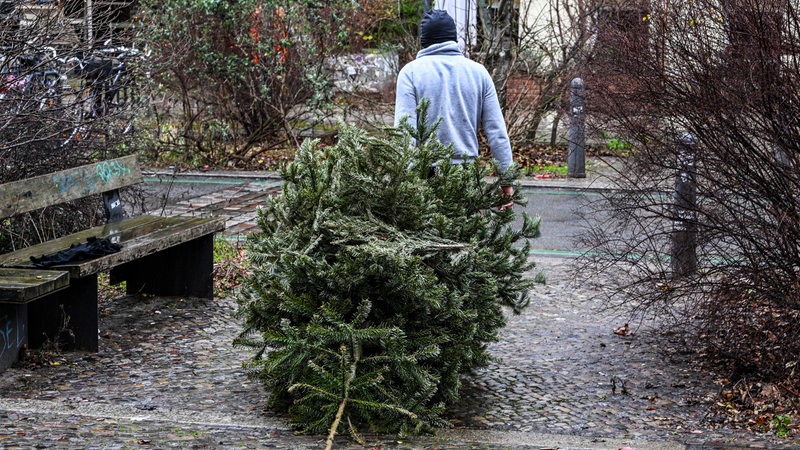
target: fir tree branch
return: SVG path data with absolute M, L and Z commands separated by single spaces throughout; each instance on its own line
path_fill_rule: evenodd
M 432 252 L 441 251 L 449 251 L 469 249 L 473 247 L 468 244 L 429 244 L 425 246 L 413 249 L 411 253 L 414 254 L 424 254 Z
M 325 397 L 338 400 L 340 397 L 323 389 L 316 387 L 306 383 L 297 383 L 288 388 L 288 392 L 293 393 L 296 391 L 301 389 L 308 390 Z
M 347 397 L 342 398 L 336 415 L 334 421 L 330 427 L 328 436 L 326 442 L 326 450 L 331 450 L 332 448 L 334 438 L 340 421 L 344 413 L 345 408 L 348 400 Z
M 350 366 L 350 369 L 343 381 L 342 392 L 342 396 L 340 404 L 333 422 L 330 427 L 328 437 L 326 441 L 326 450 L 331 450 L 333 444 L 333 440 L 337 431 L 340 422 L 343 416 L 349 398 L 350 384 L 356 376 L 356 371 L 360 356 L 361 353 L 360 344 L 354 342 L 353 351 L 354 359 Z M 343 345 L 341 349 L 341 355 L 342 361 L 344 361 L 347 348 Z
M 262 232 L 248 240 L 250 271 L 238 301 L 245 328 L 235 343 L 252 347 L 263 360 L 250 363 L 256 376 L 269 388 L 271 406 L 289 413 L 291 421 L 309 432 L 326 433 L 329 447 L 346 423 L 353 437 L 358 426 L 367 426 L 381 433 L 418 432 L 426 427 L 448 425 L 441 415 L 460 395 L 461 378 L 491 361 L 487 344 L 498 339 L 498 330 L 506 324 L 503 307 L 510 306 L 518 313 L 527 303 L 526 293 L 532 282 L 525 275 L 532 267 L 525 239 L 535 235 L 539 224 L 523 213 L 522 229 L 514 223 L 514 210 L 496 211 L 503 200 L 498 185 L 515 182 L 518 173 L 511 170 L 490 180 L 485 177 L 497 167 L 487 163 L 449 165 L 454 149 L 439 142 L 422 109 L 414 121 L 405 121 L 401 128 L 376 137 L 353 127 L 341 127 L 337 144 L 319 149 L 315 143 L 306 143 L 284 174 L 284 189 L 258 213 Z M 429 174 L 431 165 L 440 167 L 435 176 Z M 513 199 L 522 201 L 519 189 Z
M 418 417 L 418 415 L 404 408 L 394 405 L 389 404 L 372 402 L 356 399 L 351 399 L 351 403 L 358 404 L 374 409 L 383 409 L 393 411 L 399 413 L 408 417 L 415 421 Z

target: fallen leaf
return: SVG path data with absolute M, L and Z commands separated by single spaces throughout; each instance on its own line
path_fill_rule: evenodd
M 621 327 L 619 327 L 613 330 L 614 334 L 621 336 L 629 336 L 633 334 L 633 332 L 630 328 L 628 323 L 626 323 Z

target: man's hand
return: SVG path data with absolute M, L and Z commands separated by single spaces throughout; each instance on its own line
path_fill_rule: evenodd
M 501 188 L 503 196 L 509 198 L 513 197 L 514 191 L 514 190 L 513 186 L 502 186 Z M 513 199 L 506 204 L 500 206 L 499 209 L 501 211 L 505 210 L 507 208 L 513 207 L 514 204 Z

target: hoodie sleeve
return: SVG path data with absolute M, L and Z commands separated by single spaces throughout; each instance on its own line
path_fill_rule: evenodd
M 482 126 L 488 142 L 491 151 L 492 157 L 498 161 L 500 168 L 503 173 L 509 167 L 513 160 L 510 142 L 507 132 L 505 121 L 493 81 L 487 72 L 488 81 L 485 85 L 484 101 L 484 105 L 482 113 Z
M 396 128 L 404 117 L 409 117 L 409 124 L 415 126 L 417 118 L 416 113 L 417 102 L 416 93 L 408 70 L 401 70 L 398 75 L 396 92 L 394 124 Z

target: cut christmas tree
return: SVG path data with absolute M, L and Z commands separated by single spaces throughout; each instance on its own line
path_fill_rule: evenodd
M 342 127 L 336 146 L 323 147 L 309 140 L 282 173 L 283 190 L 259 211 L 260 232 L 248 240 L 249 274 L 237 299 L 245 327 L 235 343 L 254 349 L 255 354 L 248 364 L 252 376 L 260 380 L 270 392 L 269 406 L 286 414 L 297 427 L 308 433 L 328 433 L 330 443 L 337 432 L 421 433 L 447 424 L 443 411 L 458 400 L 461 381 L 490 360 L 487 347 L 506 323 L 504 310 L 519 313 L 527 304 L 527 292 L 534 280 L 525 274 L 534 267 L 529 258 L 528 239 L 538 235 L 538 222 L 525 214 L 515 230 L 513 208 L 500 208 L 511 200 L 519 204 L 525 201 L 516 188 L 512 200 L 499 187 L 515 183 L 517 176 L 513 168 L 492 178 L 486 176 L 497 167 L 481 163 L 449 165 L 453 150 L 434 139 L 434 130 L 405 125 L 376 136 L 356 128 Z M 424 107 L 419 111 L 420 123 L 425 123 Z

